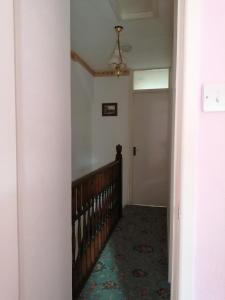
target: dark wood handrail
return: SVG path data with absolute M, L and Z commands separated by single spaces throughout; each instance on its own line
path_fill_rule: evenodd
M 72 247 L 73 269 L 73 299 L 76 299 L 90 274 L 111 233 L 122 215 L 122 145 L 117 145 L 116 160 L 76 180 L 72 184 Z
M 118 161 L 114 161 L 114 162 L 109 163 L 93 171 L 88 174 L 81 177 L 73 181 L 72 184 L 73 187 L 80 184 L 81 183 L 86 181 L 92 177 L 98 174 L 99 173 L 103 172 L 109 168 L 110 168 L 115 165 L 118 164 Z

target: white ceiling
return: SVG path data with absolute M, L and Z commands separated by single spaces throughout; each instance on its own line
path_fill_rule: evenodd
M 114 25 L 124 25 L 124 30 L 121 36 L 121 44 L 128 44 L 132 46 L 132 51 L 126 54 L 126 58 L 129 68 L 134 69 L 163 68 L 171 66 L 172 38 L 172 0 L 71 0 L 71 48 L 75 51 L 95 70 L 104 70 L 109 68 L 108 63 L 114 49 L 116 41 L 116 37 L 114 29 Z M 133 16 L 136 12 L 138 19 L 126 20 L 121 20 L 132 14 Z M 148 12 L 142 10 L 148 8 Z M 119 10 L 117 5 L 120 5 Z
M 111 5 L 115 12 L 118 17 L 123 20 L 128 20 L 145 18 L 154 17 L 158 16 L 158 0 L 110 0 Z

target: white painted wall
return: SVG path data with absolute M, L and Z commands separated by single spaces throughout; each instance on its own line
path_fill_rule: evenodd
M 15 4 L 16 28 L 17 109 L 18 157 L 18 179 L 20 254 L 20 300 L 70 300 L 72 296 L 71 271 L 71 156 L 71 135 L 70 80 L 70 13 L 69 0 L 64 1 L 58 0 L 16 0 Z
M 0 198 L 0 255 L 0 299 L 5 300 L 18 300 L 18 247 L 17 224 L 17 195 L 16 162 L 16 124 L 15 107 L 15 77 L 14 54 L 14 31 L 13 8 L 13 0 L 5 0 L 0 2 L 0 47 L 1 51 L 0 60 L 0 138 Z
M 121 78 L 111 77 L 95 78 L 95 95 L 93 105 L 92 130 L 92 141 L 93 165 L 95 168 L 101 166 L 114 160 L 115 158 L 116 149 L 115 148 L 117 144 L 121 144 L 123 147 L 123 204 L 128 204 L 130 192 L 129 178 L 130 170 L 130 139 L 129 123 L 131 91 L 131 82 L 130 77 L 126 76 Z M 102 102 L 118 102 L 118 117 L 102 117 Z
M 83 67 L 76 63 L 72 62 L 72 134 L 73 180 L 114 160 L 116 151 L 115 148 L 117 144 L 123 145 L 123 181 L 124 185 L 123 194 L 123 201 L 124 205 L 131 202 L 132 177 L 131 174 L 131 161 L 132 157 L 131 140 L 131 120 L 132 116 L 131 112 L 132 90 L 132 86 L 131 77 L 107 77 L 93 78 Z M 118 102 L 118 116 L 114 117 L 102 117 L 102 102 Z M 167 179 L 169 178 L 168 163 L 169 157 L 166 164 Z M 166 98 L 169 102 L 169 96 L 166 92 Z M 166 106 L 168 118 L 169 116 L 168 106 Z M 92 117 L 92 124 L 90 124 L 90 114 Z M 164 203 L 168 202 L 168 196 Z M 161 201 L 158 205 L 162 205 Z
M 88 173 L 92 170 L 92 140 L 91 136 L 92 132 L 91 130 L 92 122 L 92 106 L 94 99 L 94 77 L 88 72 L 77 62 L 71 61 L 71 102 L 72 124 L 72 179 L 74 180 Z

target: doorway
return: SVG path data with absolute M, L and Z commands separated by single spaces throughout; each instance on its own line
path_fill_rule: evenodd
M 132 203 L 142 205 L 158 206 L 169 207 L 169 185 L 170 155 L 170 140 L 171 122 L 170 117 L 171 105 L 171 101 L 168 88 L 164 90 L 133 92 L 133 121 L 132 128 L 133 152 L 133 179 L 132 184 L 133 196 Z
M 129 160 L 132 155 L 132 147 L 129 148 L 129 110 L 130 94 L 132 90 L 129 86 L 129 78 L 125 76 L 121 78 L 99 76 L 101 69 L 105 69 L 105 74 L 109 74 L 106 52 L 110 53 L 114 46 L 112 32 L 113 23 L 118 22 L 117 16 L 109 5 L 103 6 L 96 10 L 98 3 L 92 3 L 93 9 L 88 6 L 86 2 L 74 1 L 72 5 L 74 14 L 80 9 L 84 13 L 79 13 L 75 18 L 72 14 L 72 45 L 73 49 L 72 76 L 72 90 L 74 87 L 74 111 L 78 112 L 76 104 L 83 107 L 81 113 L 73 120 L 80 137 L 84 139 L 85 151 L 77 151 L 77 138 L 72 139 L 75 150 L 71 152 L 82 165 L 79 172 L 101 166 L 112 161 L 114 154 L 114 146 L 118 143 L 123 145 L 124 170 L 123 183 L 123 189 L 124 195 L 123 204 L 134 204 L 169 207 L 170 167 L 170 112 L 172 104 L 170 100 L 169 90 L 146 91 L 133 94 L 133 110 L 134 126 L 132 136 L 136 150 L 136 155 L 133 159 L 134 163 L 133 177 L 128 178 Z M 169 68 L 171 63 L 171 53 L 167 50 L 172 48 L 172 37 L 163 40 L 163 46 L 152 43 L 140 45 L 141 41 L 153 39 L 152 26 L 145 26 L 146 21 L 138 19 L 134 21 L 124 21 L 126 43 L 131 43 L 131 47 L 124 48 L 134 50 L 127 54 L 130 68 L 134 70 L 143 67 L 154 68 L 154 64 L 159 68 Z M 101 105 L 106 102 L 118 104 L 118 116 L 102 118 Z M 79 25 L 84 18 L 79 20 L 79 16 L 88 16 L 91 11 L 91 18 L 86 19 L 87 24 L 91 23 L 88 27 L 92 29 L 93 33 L 90 37 L 83 38 L 83 29 L 80 33 L 79 28 L 86 28 Z M 99 55 L 99 48 L 91 45 L 104 44 L 104 55 Z M 133 200 L 128 194 L 129 184 L 133 186 Z M 138 31 L 143 26 L 142 32 L 146 37 L 138 35 Z M 103 19 L 99 14 L 100 9 L 105 11 Z M 88 120 L 80 125 L 76 122 L 84 120 Z M 154 49 L 148 49 L 150 44 L 154 45 Z M 146 56 L 142 56 L 142 51 L 146 51 Z M 101 35 L 98 28 L 104 29 Z M 151 17 L 147 22 L 153 23 Z M 164 22 L 162 26 L 168 29 Z M 156 55 L 150 55 L 150 50 Z M 76 162 L 74 170 L 78 167 Z M 113 44 L 108 49 L 109 43 Z
M 44 72 L 35 72 L 34 82 L 36 82 L 35 87 L 38 87 L 37 82 L 41 82 L 39 92 L 42 91 L 42 93 L 45 97 L 39 97 L 38 102 L 36 100 L 36 94 L 32 93 L 29 98 L 29 100 L 26 104 L 28 108 L 32 107 L 32 102 L 37 103 L 39 108 L 42 107 L 41 105 L 43 101 L 43 110 L 34 113 L 38 124 L 42 124 L 43 120 L 43 111 L 47 112 L 46 113 L 46 122 L 51 126 L 53 126 L 49 128 L 52 130 L 46 130 L 46 128 L 40 132 L 38 132 L 40 137 L 39 142 L 39 147 L 35 147 L 40 149 L 40 153 L 45 153 L 44 158 L 49 158 L 48 161 L 47 168 L 45 171 L 47 177 L 51 178 L 51 184 L 56 182 L 58 187 L 61 188 L 61 191 L 55 190 L 56 185 L 54 184 L 54 189 L 48 189 L 43 191 L 43 199 L 46 206 L 46 211 L 49 211 L 49 207 L 53 207 L 50 203 L 54 200 L 54 210 L 51 209 L 51 214 L 45 214 L 48 218 L 46 224 L 49 224 L 50 221 L 54 221 L 56 226 L 60 225 L 59 224 L 59 219 L 54 217 L 59 215 L 58 213 L 60 209 L 61 220 L 63 220 L 63 227 L 61 231 L 54 232 L 53 236 L 50 231 L 46 231 L 46 227 L 44 226 L 41 227 L 40 235 L 36 237 L 39 242 L 39 236 L 44 237 L 50 242 L 45 245 L 49 246 L 49 244 L 54 245 L 54 240 L 58 243 L 61 239 L 65 242 L 60 243 L 65 246 L 64 250 L 60 247 L 58 247 L 59 255 L 55 255 L 54 258 L 61 257 L 60 261 L 57 261 L 57 264 L 53 264 L 54 268 L 49 268 L 49 264 L 48 266 L 49 274 L 49 278 L 53 278 L 52 285 L 44 285 L 45 288 L 41 291 L 43 296 L 44 297 L 48 298 L 49 292 L 53 291 L 52 287 L 54 287 L 54 294 L 56 298 L 62 295 L 62 287 L 65 287 L 65 291 L 63 294 L 64 298 L 69 298 L 68 293 L 70 293 L 69 288 L 68 289 L 70 282 L 66 275 L 63 284 L 58 285 L 58 288 L 55 288 L 57 286 L 57 282 L 61 282 L 62 269 L 58 267 L 56 271 L 55 266 L 65 266 L 65 258 L 69 258 L 69 239 L 70 239 L 68 219 L 69 212 L 69 207 L 65 206 L 65 202 L 64 199 L 67 198 L 67 193 L 64 197 L 64 192 L 69 193 L 69 188 L 66 184 L 70 182 L 64 176 L 69 174 L 68 170 L 70 166 L 69 162 L 68 147 L 64 147 L 65 140 L 69 140 L 68 136 L 69 128 L 65 128 L 66 122 L 69 118 L 68 114 L 69 110 L 68 103 L 69 102 L 64 99 L 68 99 L 68 92 L 65 93 L 65 95 L 61 93 L 65 86 L 68 82 L 69 72 L 64 76 L 63 76 L 69 68 L 67 63 L 64 69 L 64 63 L 68 56 L 64 54 L 68 51 L 67 47 L 65 52 L 64 44 L 69 45 L 67 35 L 69 31 L 67 27 L 63 27 L 63 30 L 58 28 L 62 24 L 67 24 L 69 17 L 68 18 L 69 6 L 67 2 L 62 4 L 62 2 L 58 5 L 54 2 L 54 8 L 51 2 L 49 6 L 45 6 L 45 14 L 43 14 L 43 3 L 41 2 L 37 5 L 35 10 L 31 10 L 31 5 L 28 7 L 30 11 L 35 12 L 28 15 L 26 10 L 28 5 L 24 5 L 23 9 L 21 10 L 23 14 L 23 23 L 24 27 L 20 30 L 29 29 L 29 30 L 25 32 L 25 37 L 22 42 L 26 41 L 25 42 L 24 48 L 31 52 L 33 55 L 26 55 L 24 63 L 27 69 L 29 65 L 28 72 L 25 73 L 30 75 L 30 69 L 35 70 L 30 62 L 30 58 L 34 56 L 35 52 L 36 60 L 32 60 L 33 63 L 38 64 L 37 70 L 40 70 L 40 66 L 43 67 Z M 192 8 L 191 5 L 187 6 L 187 11 L 185 17 L 188 12 L 191 17 L 189 17 L 188 21 L 191 22 L 193 27 L 189 26 L 188 37 L 192 37 L 192 38 L 188 40 L 190 46 L 191 41 L 195 41 L 194 36 L 195 38 L 196 22 L 195 23 L 197 14 L 191 13 L 194 5 L 191 0 L 190 2 L 193 6 Z M 190 257 L 189 252 L 190 247 L 189 243 L 191 239 L 189 227 L 187 226 L 183 226 L 182 239 L 186 238 L 185 248 L 184 246 L 186 256 Z M 196 82 L 193 80 L 194 70 L 194 62 L 196 62 L 196 58 L 189 57 L 189 60 L 185 60 L 185 67 L 188 67 L 188 72 L 186 73 L 186 77 L 190 76 L 189 77 L 192 82 Z M 184 207 L 183 214 L 185 210 L 186 217 L 183 222 L 186 225 L 190 224 L 190 219 L 187 213 L 191 212 L 191 208 L 190 201 L 192 198 L 188 192 L 183 202 L 188 203 L 190 207 Z M 46 81 L 43 81 L 43 75 L 47 71 L 52 70 L 52 76 L 49 77 L 55 85 L 59 90 L 54 89 L 50 89 L 48 84 L 46 85 Z M 192 176 L 186 176 L 189 175 L 193 175 L 190 169 L 189 173 L 185 173 L 186 177 L 186 181 L 181 183 L 176 181 L 177 189 L 182 189 L 182 192 L 184 192 L 184 185 L 188 186 L 189 190 L 191 190 L 189 182 L 187 178 L 193 181 Z M 190 282 L 189 278 L 191 274 L 187 266 L 191 259 L 187 259 L 184 268 L 186 276 L 183 280 L 187 282 L 188 286 L 185 290 L 191 293 Z M 50 150 L 46 154 L 46 140 L 50 140 L 47 138 L 45 138 L 45 134 L 54 132 L 54 137 L 51 135 L 51 139 L 54 143 L 53 147 L 49 148 Z M 40 36 L 43 43 L 43 37 L 46 38 L 46 47 L 43 49 L 47 58 L 43 60 L 43 54 L 37 46 L 40 40 L 36 38 Z M 53 117 L 53 121 L 49 123 L 49 113 L 46 107 L 55 107 L 54 112 Z M 195 100 L 196 100 L 193 96 L 195 91 L 190 91 L 188 95 L 188 99 L 186 99 L 185 104 Z M 180 37 L 184 38 L 183 37 L 183 23 L 179 20 L 175 23 L 178 24 Z M 190 116 L 191 112 L 186 108 L 186 114 L 191 118 L 186 118 L 185 128 L 189 128 L 187 125 L 189 119 L 193 119 L 193 115 Z M 187 134 L 185 139 L 189 141 L 189 148 L 187 149 L 191 148 L 193 139 L 191 134 Z M 41 280 L 35 280 L 39 285 L 28 285 L 37 290 L 42 282 Z M 181 49 L 177 55 L 179 63 L 183 62 L 182 57 L 182 51 Z M 56 38 L 58 39 L 50 39 L 49 41 L 49 36 L 54 37 L 56 32 L 60 32 L 62 34 Z M 49 257 L 49 251 L 46 251 L 46 255 L 41 256 L 43 262 L 43 258 L 47 261 Z M 46 26 L 46 24 L 49 25 L 49 21 L 55 20 L 55 26 Z M 30 26 L 31 24 L 36 25 L 36 22 L 31 22 L 32 18 L 34 20 L 38 20 L 38 26 Z M 57 49 L 57 58 L 53 54 L 52 49 Z M 180 39 L 178 43 L 179 45 L 183 46 L 184 41 Z M 62 214 L 62 207 L 66 207 L 65 208 L 64 212 L 68 213 L 68 215 Z M 30 253 L 30 248 L 33 252 L 34 247 L 27 247 L 28 253 Z M 178 126 L 183 125 L 179 118 L 177 121 Z M 59 162 L 62 162 L 62 170 L 58 168 Z M 61 132 L 66 133 L 66 138 L 62 138 Z M 190 156 L 187 150 L 184 156 L 187 158 Z M 61 71 L 62 72 L 56 72 L 56 64 Z M 180 82 L 183 79 L 182 72 L 177 72 L 181 76 Z M 36 43 L 31 43 L 33 35 L 34 36 Z M 186 1 L 180 1 L 180 6 L 184 5 Z M 62 113 L 65 112 L 66 119 L 62 118 Z M 52 170 L 53 170 L 56 177 L 52 178 Z M 32 291 L 29 287 L 28 292 L 28 298 L 30 292 L 30 295 Z M 191 299 L 188 293 L 185 299 Z M 62 274 L 67 274 L 67 267 Z M 183 21 L 184 17 L 181 13 L 180 17 Z M 29 141 L 31 135 L 25 137 Z M 178 92 L 181 100 L 184 98 Z M 188 164 L 194 164 L 187 159 Z M 190 128 L 189 131 L 187 130 L 183 133 L 190 133 Z M 22 219 L 24 224 L 26 225 L 26 220 Z M 183 143 L 181 138 L 180 143 L 182 147 Z M 30 89 L 30 81 L 25 78 L 29 84 Z M 32 157 L 32 162 L 33 161 L 37 156 Z M 54 276 L 52 277 L 52 270 L 54 270 Z M 28 40 L 29 47 L 27 47 L 26 43 Z M 40 33 L 37 32 L 37 28 L 40 29 Z M 102 48 L 96 47 L 97 51 Z M 52 101 L 54 98 L 54 105 L 52 105 Z M 194 128 L 194 124 L 191 124 L 191 130 L 193 126 Z M 35 181 L 35 185 L 36 187 L 37 177 Z M 56 198 L 56 193 L 60 197 Z M 38 211 L 40 211 L 40 206 L 38 206 Z M 188 50 L 186 55 L 190 54 Z M 193 54 L 193 56 L 196 57 L 196 53 Z M 51 156 L 54 151 L 55 155 Z M 182 90 L 182 86 L 180 86 L 180 90 Z M 41 165 L 39 161 L 37 165 Z M 33 175 L 33 167 L 31 172 Z M 41 279 L 40 275 L 37 279 Z M 55 152 L 55 149 L 58 150 L 58 152 Z M 59 37 L 61 42 L 59 44 Z M 59 46 L 63 48 L 58 49 Z M 39 259 L 39 252 L 37 256 Z M 62 86 L 58 83 L 61 82 Z M 37 59 L 37 58 L 41 58 L 41 60 Z M 40 171 L 40 177 L 42 174 Z M 33 270 L 31 268 L 29 272 Z M 55 44 L 56 48 L 53 47 Z M 61 101 L 62 97 L 64 100 Z M 183 8 L 178 8 L 181 10 Z M 192 62 L 191 64 L 187 62 Z M 29 102 L 29 107 L 27 104 Z M 184 259 L 186 257 L 183 255 Z M 63 151 L 66 150 L 66 153 Z M 36 166 L 35 159 L 34 161 Z M 66 165 L 66 168 L 63 166 Z M 56 169 L 53 168 L 56 166 Z M 29 24 L 29 26 L 25 25 Z M 48 29 L 46 32 L 46 28 Z M 34 35 L 33 33 L 37 33 Z M 46 35 L 42 33 L 46 33 Z M 58 146 L 62 145 L 62 147 Z M 65 157 L 67 158 L 65 161 Z M 34 164 L 30 164 L 33 166 Z M 36 222 L 34 225 L 36 226 Z M 30 257 L 28 254 L 28 258 Z M 39 272 L 40 274 L 43 272 Z M 47 60 L 49 63 L 48 65 Z

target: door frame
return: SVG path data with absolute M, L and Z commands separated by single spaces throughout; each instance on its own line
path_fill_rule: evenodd
M 174 40 L 174 46 L 176 66 L 175 77 L 171 83 L 173 86 L 173 118 L 171 159 L 171 180 L 170 203 L 170 223 L 169 264 L 169 280 L 171 283 L 171 300 L 192 300 L 193 286 L 193 265 L 194 259 L 193 255 L 194 239 L 194 215 L 193 217 L 196 186 L 196 172 L 197 136 L 198 120 L 197 122 L 198 107 L 199 95 L 198 88 L 199 70 L 198 66 L 200 54 L 199 53 L 200 35 L 199 26 L 195 28 L 199 21 L 200 11 L 199 6 L 200 0 L 175 0 L 175 5 L 174 10 L 177 17 L 174 21 L 174 26 L 177 31 Z M 132 139 L 133 123 L 133 89 L 131 89 L 131 101 L 129 109 L 130 113 L 130 144 L 132 159 L 131 157 L 130 179 L 133 179 L 133 158 L 132 151 L 133 143 Z M 132 199 L 133 193 L 133 183 L 130 186 L 130 199 Z
M 184 50 L 184 16 L 185 12 L 184 5 L 184 1 L 180 0 L 174 0 L 174 26 L 173 49 L 173 67 L 171 70 L 171 85 L 172 111 L 171 150 L 171 171 L 170 194 L 169 219 L 170 217 L 169 240 L 169 271 L 168 278 L 171 285 L 171 300 L 179 300 L 179 269 L 180 247 L 180 207 L 181 203 L 180 195 L 181 173 L 181 153 L 182 145 L 181 147 L 182 133 L 182 101 L 178 101 L 178 99 L 182 99 L 183 93 L 183 72 Z
M 19 251 L 18 242 L 19 238 L 18 227 L 18 206 L 17 183 L 17 139 L 16 116 L 16 96 L 15 65 L 15 31 L 14 8 L 14 0 L 5 0 L 0 2 L 0 42 L 1 46 L 0 65 L 0 80 L 1 84 L 0 91 L 0 134 L 1 138 L 0 155 L 0 176 L 1 180 L 0 185 L 0 224 L 1 248 L 0 263 L 1 267 L 0 274 L 0 299 L 13 299 L 17 300 L 19 296 Z
M 199 85 L 199 74 L 200 68 L 199 64 L 200 52 L 200 28 L 199 24 L 200 10 L 200 0 L 175 0 L 177 12 L 177 37 L 175 43 L 177 52 L 176 55 L 176 74 L 175 85 L 174 118 L 172 158 L 171 207 L 171 243 L 170 248 L 171 252 L 170 261 L 171 291 L 172 289 L 171 300 L 193 300 L 193 274 L 194 252 L 194 206 L 196 195 L 196 172 L 197 150 L 198 120 Z

